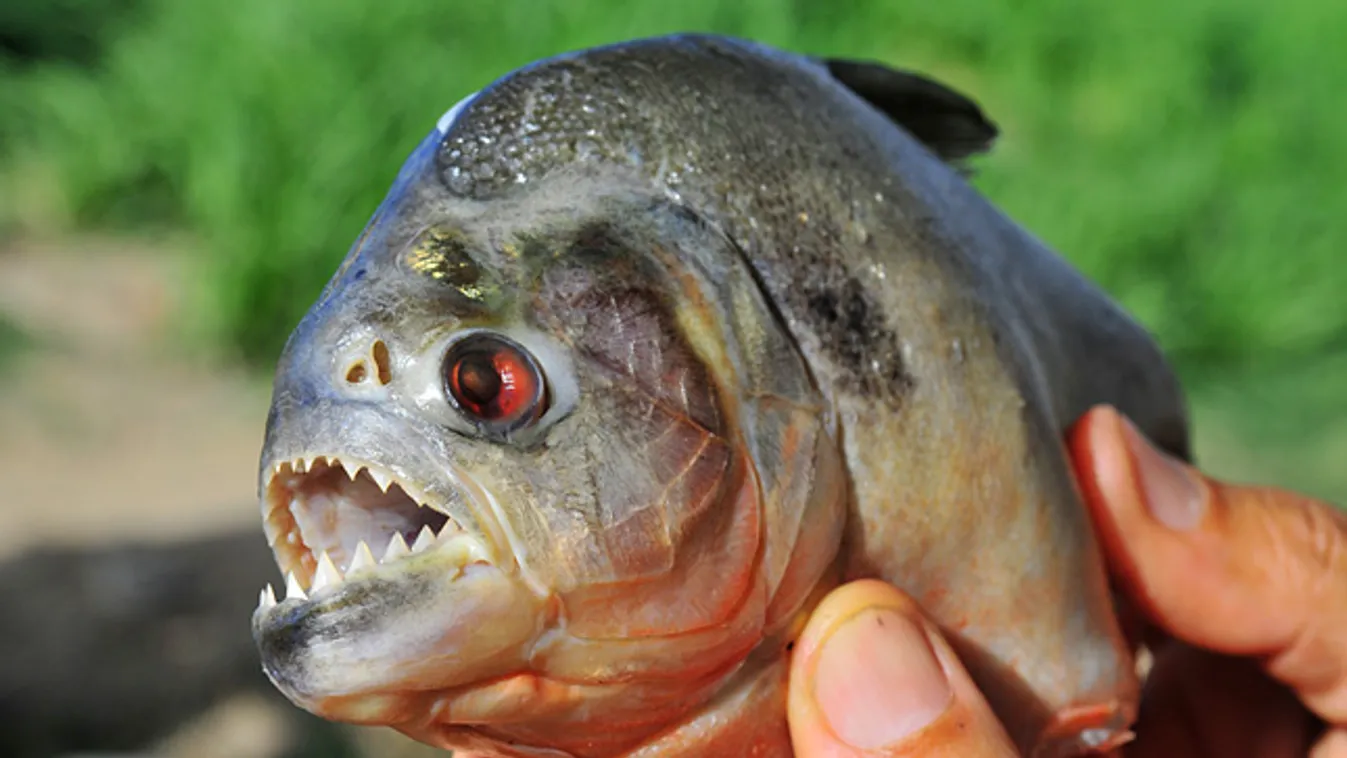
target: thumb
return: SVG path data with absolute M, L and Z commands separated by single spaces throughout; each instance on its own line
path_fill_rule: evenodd
M 827 596 L 812 615 L 793 652 L 790 671 L 789 710 L 790 729 L 796 754 L 802 758 L 851 758 L 865 756 L 965 756 L 971 758 L 1011 757 L 1017 754 L 1001 725 L 950 647 L 908 597 L 886 583 L 866 579 L 840 587 Z

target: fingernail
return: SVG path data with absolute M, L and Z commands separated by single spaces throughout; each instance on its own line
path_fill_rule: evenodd
M 824 642 L 818 660 L 814 692 L 816 701 L 835 734 L 850 745 L 860 749 L 877 748 L 895 743 L 924 728 L 947 709 L 952 698 L 952 690 L 924 632 L 916 623 L 891 610 L 875 609 L 860 612 L 847 621 Z
M 1129 421 L 1124 424 L 1147 508 L 1156 520 L 1175 530 L 1186 530 L 1195 527 L 1201 519 L 1204 506 L 1201 487 L 1190 470 L 1173 458 L 1155 448 Z

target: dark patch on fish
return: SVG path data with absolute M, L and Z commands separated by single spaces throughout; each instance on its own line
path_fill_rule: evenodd
M 861 283 L 856 278 L 848 278 L 838 286 L 808 286 L 805 291 L 808 311 L 814 316 L 823 340 L 821 347 L 846 371 L 841 378 L 850 390 L 895 402 L 899 401 L 913 389 L 916 381 L 906 368 L 898 336 L 886 325 L 877 305 Z

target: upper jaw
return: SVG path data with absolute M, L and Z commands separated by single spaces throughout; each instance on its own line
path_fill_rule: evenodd
M 475 485 L 458 475 L 452 487 L 421 487 L 400 467 L 380 464 L 350 453 L 308 453 L 272 458 L 263 466 L 261 507 L 266 535 L 281 572 L 286 576 L 287 597 L 306 601 L 310 595 L 327 593 L 348 580 L 366 576 L 392 575 L 414 557 L 433 555 L 444 570 L 459 574 L 468 564 L 484 564 L 509 571 L 514 561 L 505 561 L 492 538 L 488 512 L 476 506 L 481 497 Z M 259 599 L 259 613 L 276 605 L 275 592 L 268 585 Z

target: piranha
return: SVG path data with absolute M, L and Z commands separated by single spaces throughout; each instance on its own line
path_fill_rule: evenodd
M 910 592 L 949 634 L 1026 756 L 1082 754 L 1127 740 L 1140 689 L 1130 644 L 1120 629 L 1102 561 L 1061 437 L 1089 406 L 1112 403 L 1166 450 L 1188 457 L 1188 423 L 1180 386 L 1152 336 L 1096 286 L 970 187 L 966 161 L 989 148 L 998 130 L 969 98 L 925 77 L 875 63 L 804 56 L 729 37 L 676 34 L 550 57 L 505 76 L 451 108 L 415 151 L 280 357 L 258 475 L 264 528 L 287 586 L 282 600 L 267 586 L 251 623 L 266 675 L 293 703 L 328 720 L 391 727 L 430 745 L 509 756 L 791 756 L 784 692 L 792 642 L 823 593 L 849 578 L 880 577 Z

